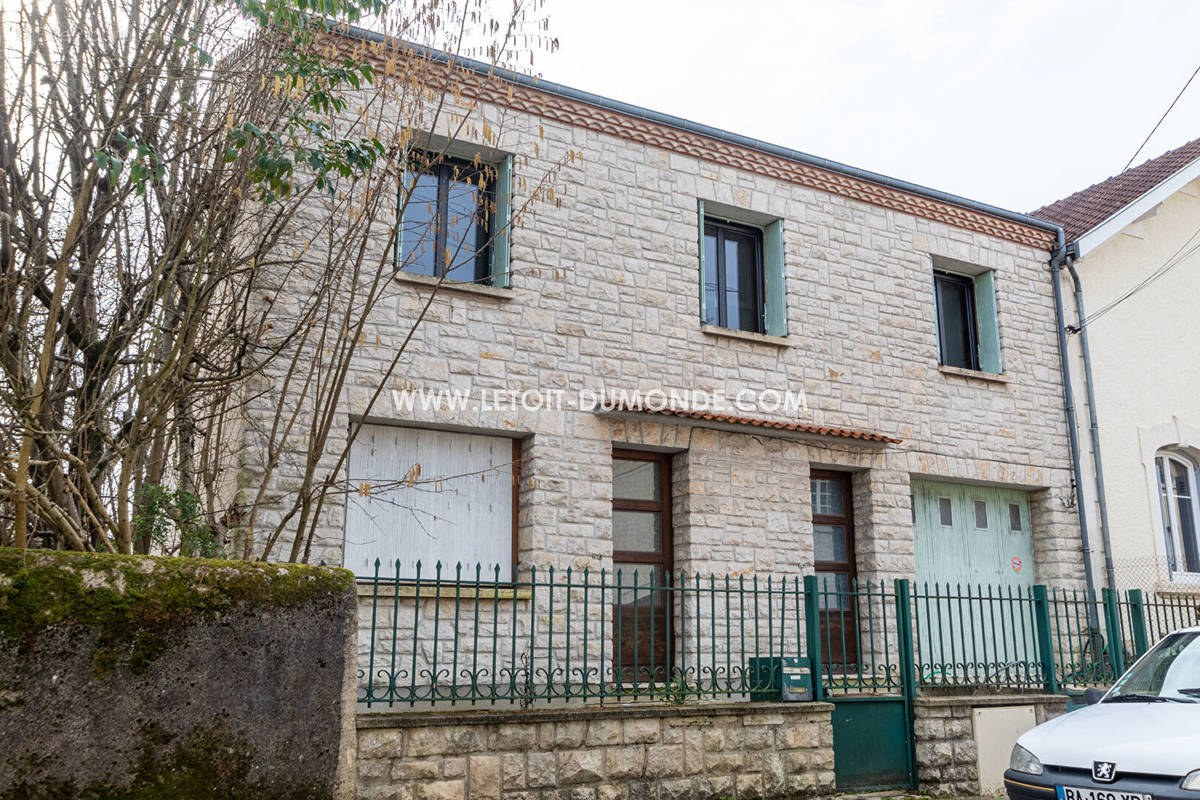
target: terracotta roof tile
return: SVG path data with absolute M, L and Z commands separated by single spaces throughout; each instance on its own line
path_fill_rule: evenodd
M 826 426 L 781 422 L 703 411 L 682 410 L 669 408 L 655 408 L 626 404 L 617 404 L 611 411 L 662 415 L 667 416 L 776 430 L 855 439 L 865 441 L 893 444 L 898 444 L 903 441 L 883 434 Z
M 1200 157 L 1200 139 L 1196 139 L 1146 162 L 1032 212 L 1032 216 L 1054 222 L 1063 226 L 1067 241 L 1074 241 L 1098 226 L 1114 214 Z

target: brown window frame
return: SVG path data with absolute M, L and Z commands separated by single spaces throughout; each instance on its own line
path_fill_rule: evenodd
M 855 545 L 855 535 L 853 515 L 854 511 L 852 500 L 852 473 L 833 470 L 811 470 L 810 479 L 836 480 L 841 484 L 843 496 L 843 509 L 847 512 L 841 515 L 812 514 L 813 525 L 821 524 L 840 525 L 845 526 L 847 560 L 845 562 L 816 560 L 814 554 L 814 570 L 818 572 L 840 572 L 847 573 L 848 582 L 857 580 L 857 555 Z
M 659 462 L 659 501 L 621 499 L 614 496 L 612 500 L 612 511 L 640 511 L 661 513 L 663 551 L 658 554 L 641 551 L 623 551 L 613 548 L 614 573 L 619 562 L 638 563 L 653 563 L 661 567 L 665 578 L 672 572 L 673 560 L 673 545 L 671 507 L 671 454 L 613 448 L 612 460 L 626 460 Z

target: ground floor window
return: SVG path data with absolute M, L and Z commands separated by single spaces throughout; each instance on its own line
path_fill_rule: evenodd
M 515 513 L 520 441 L 503 437 L 384 425 L 364 425 L 353 445 L 348 464 L 350 483 L 346 508 L 344 566 L 359 575 L 373 575 L 375 559 L 381 560 L 380 576 L 393 577 L 399 560 L 401 580 L 416 579 L 419 560 L 421 580 L 432 579 L 440 560 L 444 579 L 455 579 L 457 565 L 462 564 L 462 579 L 474 581 L 479 564 L 481 581 L 511 581 L 515 554 Z
M 1170 451 L 1160 451 L 1155 460 L 1162 522 L 1170 572 L 1200 573 L 1200 540 L 1197 535 L 1197 519 L 1200 515 L 1197 505 L 1197 482 L 1195 462 L 1181 453 Z

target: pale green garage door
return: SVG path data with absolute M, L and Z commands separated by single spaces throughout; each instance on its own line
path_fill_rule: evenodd
M 986 680 L 982 671 L 1004 668 L 1019 670 L 1027 668 L 1032 647 L 1032 606 L 1028 603 L 1000 603 L 1000 597 L 1026 597 L 1035 580 L 1028 494 L 1023 491 L 963 484 L 912 481 L 918 616 L 927 623 L 916 630 L 922 678 L 936 682 L 940 676 Z

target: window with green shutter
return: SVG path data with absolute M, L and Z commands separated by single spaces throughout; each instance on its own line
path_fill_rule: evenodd
M 752 212 L 739 213 L 721 205 L 700 200 L 698 206 L 700 264 L 700 302 L 702 323 L 711 326 L 777 336 L 787 336 L 782 220 L 765 218 Z
M 994 271 L 986 270 L 971 274 L 943 269 L 944 261 L 936 259 L 933 280 L 939 350 L 939 363 L 944 366 L 1000 374 L 1002 367 L 994 279 Z
M 507 155 L 495 163 L 476 164 L 472 160 L 413 150 L 407 155 L 404 185 L 409 192 L 408 201 L 404 204 L 404 188 L 400 192 L 401 217 L 396 249 L 400 269 L 411 273 L 449 280 L 501 287 L 508 287 L 510 279 L 509 263 L 511 223 L 512 157 Z

